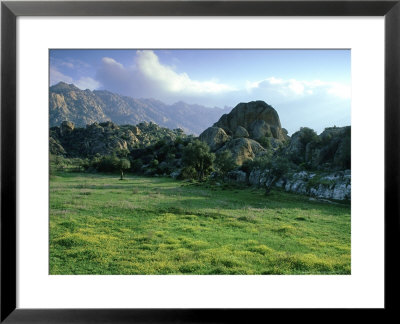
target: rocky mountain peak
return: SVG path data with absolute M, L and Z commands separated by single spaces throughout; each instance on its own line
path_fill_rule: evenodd
M 111 121 L 119 125 L 129 124 L 134 125 L 144 121 L 152 121 L 163 127 L 172 129 L 181 128 L 187 133 L 192 134 L 198 134 L 220 117 L 225 111 L 219 108 L 209 108 L 204 106 L 180 102 L 172 105 L 168 105 L 158 100 L 152 99 L 137 99 L 111 92 L 107 90 L 81 90 L 73 84 L 67 84 L 64 81 L 50 87 L 49 98 L 50 126 L 60 126 L 61 122 L 67 120 L 72 122 L 78 127 L 84 127 L 88 124 Z
M 81 91 L 80 89 L 73 84 L 69 84 L 64 82 L 60 82 L 50 87 L 50 92 L 61 93 L 71 91 Z

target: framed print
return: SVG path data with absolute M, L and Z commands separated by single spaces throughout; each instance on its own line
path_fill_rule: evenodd
M 398 282 L 392 262 L 398 242 L 399 62 L 399 1 L 220 1 L 32 2 L 2 1 L 2 51 L 1 150 L 2 161 L 1 236 L 1 320 L 7 322 L 233 322 L 239 314 L 247 316 L 261 315 L 271 309 L 356 308 L 393 310 L 395 301 L 391 297 Z

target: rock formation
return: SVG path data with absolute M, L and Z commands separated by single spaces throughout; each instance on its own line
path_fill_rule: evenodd
M 221 128 L 229 135 L 233 135 L 242 132 L 244 128 L 249 135 L 250 138 L 256 140 L 262 137 L 272 137 L 279 140 L 284 141 L 288 139 L 286 131 L 282 129 L 278 114 L 274 108 L 262 101 L 253 101 L 248 103 L 239 103 L 229 114 L 225 114 L 212 126 Z
M 252 159 L 258 155 L 263 153 L 267 150 L 259 142 L 265 143 L 269 138 L 269 149 L 274 150 L 278 148 L 280 143 L 286 142 L 289 138 L 286 130 L 282 128 L 280 122 L 278 114 L 274 108 L 262 101 L 253 101 L 248 103 L 240 103 L 228 114 L 224 114 L 213 126 L 206 129 L 200 136 L 200 140 L 206 142 L 210 147 L 211 151 L 224 150 L 230 150 L 237 165 L 242 165 L 244 161 Z
M 177 138 L 186 136 L 180 129 L 170 130 L 159 126 L 153 123 L 141 123 L 135 126 L 129 125 L 119 126 L 109 121 L 102 123 L 95 123 L 88 125 L 84 128 L 76 127 L 72 122 L 64 121 L 60 127 L 54 127 L 50 128 L 50 136 L 49 141 L 50 149 L 50 153 L 58 155 L 64 155 L 70 157 L 89 157 L 97 154 L 104 155 L 108 155 L 120 151 L 131 151 L 137 148 L 144 147 L 162 140 L 173 140 Z
M 222 128 L 214 127 L 208 127 L 204 132 L 200 134 L 199 139 L 202 141 L 206 142 L 209 146 L 211 151 L 215 151 L 217 150 L 229 140 L 230 140 L 230 136 L 228 136 Z
M 275 184 L 275 186 L 283 189 L 286 191 L 311 196 L 322 199 L 345 200 L 351 200 L 351 170 L 343 170 L 345 171 L 327 172 L 320 173 L 304 171 L 285 174 Z M 264 170 L 256 169 L 251 171 L 248 178 L 249 184 L 260 187 L 266 186 L 271 179 L 269 175 L 269 170 Z
M 297 132 L 293 134 L 284 154 L 296 164 L 304 164 L 313 169 L 317 168 L 336 169 L 341 170 L 346 169 L 350 169 L 351 158 L 350 154 L 351 144 L 351 129 L 350 125 L 345 127 L 334 127 L 326 128 L 319 136 L 312 130 L 308 128 L 302 128 Z
M 230 141 L 226 143 L 223 147 L 218 150 L 221 151 L 227 150 L 231 152 L 234 160 L 237 165 L 242 165 L 244 161 L 248 160 L 253 158 L 261 153 L 266 151 L 259 143 L 251 139 L 245 138 L 238 138 Z

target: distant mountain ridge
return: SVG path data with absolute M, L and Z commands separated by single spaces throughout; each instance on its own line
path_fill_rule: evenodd
M 59 126 L 64 121 L 68 121 L 72 122 L 77 126 L 85 127 L 88 124 L 110 121 L 120 125 L 130 124 L 135 125 L 141 122 L 153 122 L 161 126 L 173 129 L 179 128 L 183 129 L 185 133 L 198 135 L 210 125 L 220 118 L 223 114 L 230 111 L 231 107 L 219 108 L 209 108 L 199 105 L 178 102 L 172 105 L 168 105 L 158 100 L 152 99 L 135 99 L 127 96 L 123 96 L 106 90 L 82 90 L 72 84 L 61 82 L 50 87 L 49 92 L 49 117 L 50 127 Z

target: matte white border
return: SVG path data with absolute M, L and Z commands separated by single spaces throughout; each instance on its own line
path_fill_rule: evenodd
M 80 308 L 221 307 L 261 308 L 278 307 L 383 307 L 384 280 L 384 185 L 384 18 L 273 18 L 269 17 L 249 18 L 192 18 L 63 18 L 19 17 L 17 26 L 18 34 L 18 122 L 17 126 L 18 164 L 18 287 L 18 308 Z M 48 48 L 212 48 L 351 48 L 352 54 L 352 274 L 347 276 L 113 276 L 48 276 Z

